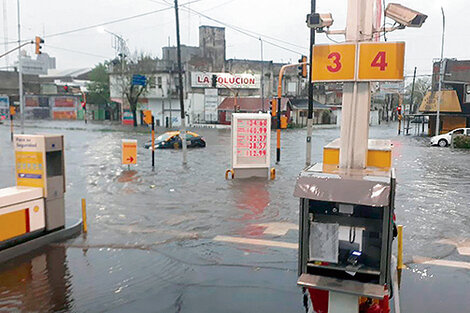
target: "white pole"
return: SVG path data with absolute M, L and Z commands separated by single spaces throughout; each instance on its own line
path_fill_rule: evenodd
M 18 62 L 19 84 L 19 99 L 20 103 L 21 119 L 20 118 L 21 133 L 24 134 L 24 123 L 25 113 L 24 104 L 23 83 L 22 67 L 21 48 L 20 49 L 19 47 L 18 56 Z M 21 45 L 21 36 L 20 15 L 20 5 L 19 0 L 17 0 L 17 8 L 18 30 L 18 46 L 20 47 Z
M 264 101 L 264 70 L 263 51 L 263 42 L 261 37 L 259 37 L 260 42 L 260 46 L 261 52 L 260 50 L 261 56 L 261 82 L 260 80 L 261 86 L 261 94 L 262 106 L 262 110 L 263 114 L 265 112 Z
M 367 161 L 370 106 L 370 82 L 349 82 L 344 84 L 343 89 L 342 114 L 340 136 L 340 168 L 349 169 L 361 169 L 366 167 Z M 361 41 L 372 41 L 374 17 L 374 0 L 348 0 L 348 11 L 346 33 L 346 41 L 353 43 L 357 43 Z
M 442 97 L 441 92 L 442 94 L 442 83 L 444 78 L 445 70 L 445 60 L 443 60 L 444 48 L 445 23 L 445 16 L 444 12 L 443 7 L 441 7 L 443 26 L 441 42 L 441 54 L 440 59 L 439 80 L 438 95 L 436 119 L 435 135 L 439 135 L 440 133 L 440 109 Z

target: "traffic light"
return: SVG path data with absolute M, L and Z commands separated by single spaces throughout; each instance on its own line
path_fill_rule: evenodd
M 64 85 L 63 88 L 64 92 L 68 93 L 69 92 L 69 88 L 68 85 Z
M 276 99 L 272 99 L 270 102 L 271 106 L 271 113 L 273 117 L 276 117 L 277 113 L 277 101 Z
M 308 77 L 307 76 L 307 58 L 306 56 L 302 56 L 301 59 L 298 60 L 299 63 L 305 63 L 303 64 L 302 64 L 298 67 L 299 71 L 298 75 L 304 78 Z
M 44 43 L 44 40 L 38 36 L 36 36 L 35 39 L 35 54 L 39 54 L 43 53 L 41 51 L 41 44 Z
M 217 75 L 213 74 L 212 77 L 211 84 L 213 88 L 216 88 L 217 84 Z
M 397 106 L 397 112 L 400 116 L 402 109 L 401 104 L 400 106 Z

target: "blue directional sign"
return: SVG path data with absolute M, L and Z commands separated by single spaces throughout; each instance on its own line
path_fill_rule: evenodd
M 132 80 L 132 85 L 135 85 L 146 86 L 147 82 L 147 80 L 146 76 L 142 75 L 133 75 Z

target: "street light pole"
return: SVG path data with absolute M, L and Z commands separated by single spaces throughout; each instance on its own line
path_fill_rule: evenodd
M 442 82 L 444 78 L 445 68 L 445 61 L 443 60 L 444 48 L 445 25 L 445 16 L 444 11 L 442 6 L 441 8 L 443 28 L 442 30 L 441 47 L 440 65 L 439 74 L 439 80 L 438 95 L 436 119 L 435 135 L 439 135 L 440 133 L 440 108 L 442 97 L 441 92 L 442 94 Z
M 19 97 L 21 116 L 20 123 L 21 129 L 21 133 L 24 134 L 24 120 L 25 116 L 24 103 L 23 79 L 22 70 L 21 46 L 21 33 L 20 12 L 20 5 L 19 0 L 17 0 L 17 8 L 18 30 L 18 45 L 19 49 L 18 54 L 18 61 L 19 83 Z
M 311 141 L 313 130 L 313 86 L 312 82 L 313 64 L 313 46 L 315 43 L 315 29 L 310 27 L 310 65 L 308 83 L 308 103 L 307 126 L 306 149 L 306 166 L 309 166 L 311 163 L 311 150 L 312 148 Z M 314 14 L 316 10 L 316 0 L 311 0 L 311 14 Z
M 177 58 L 178 68 L 179 90 L 180 105 L 181 117 L 181 127 L 180 136 L 182 141 L 183 157 L 183 165 L 187 164 L 187 148 L 186 135 L 185 110 L 184 106 L 183 85 L 181 57 L 180 36 L 179 23 L 178 4 L 178 0 L 174 0 L 175 10 L 176 27 L 177 43 Z
M 260 42 L 261 62 L 261 92 L 262 108 L 262 112 L 266 111 L 265 110 L 264 103 L 264 70 L 263 51 L 263 42 L 261 37 L 259 37 Z

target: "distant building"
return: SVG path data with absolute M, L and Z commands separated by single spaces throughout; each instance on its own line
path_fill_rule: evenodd
M 441 101 L 439 109 L 440 115 L 440 123 L 439 127 L 440 133 L 447 132 L 456 128 L 465 127 L 470 127 L 470 60 L 444 59 L 444 72 L 441 96 Z M 433 65 L 432 90 L 426 94 L 419 108 L 423 115 L 429 116 L 428 134 L 432 135 L 435 133 L 437 112 L 439 95 L 438 87 L 439 83 L 439 77 L 440 61 L 436 61 Z
M 217 123 L 219 119 L 218 112 L 219 105 L 227 98 L 232 98 L 236 95 L 241 98 L 253 97 L 261 99 L 262 93 L 265 101 L 277 94 L 278 74 L 283 64 L 266 61 L 232 59 L 226 60 L 226 52 L 225 29 L 220 27 L 206 26 L 199 26 L 199 47 L 181 45 L 181 57 L 183 65 L 184 79 L 184 100 L 188 123 Z M 172 127 L 180 125 L 180 107 L 177 89 L 178 84 L 176 47 L 162 47 L 162 59 L 155 59 L 155 65 L 142 74 L 146 76 L 149 82 L 147 93 L 142 97 L 140 109 L 152 109 L 157 125 Z M 292 97 L 307 97 L 306 80 L 299 77 L 297 68 L 292 68 L 286 71 L 283 81 L 283 94 Z M 111 96 L 113 100 L 120 102 L 124 101 L 124 107 L 128 106 L 118 85 L 120 79 L 119 64 L 110 73 Z M 217 83 L 215 87 L 212 86 L 212 75 L 217 75 Z M 270 110 L 269 105 L 264 108 L 266 112 Z

